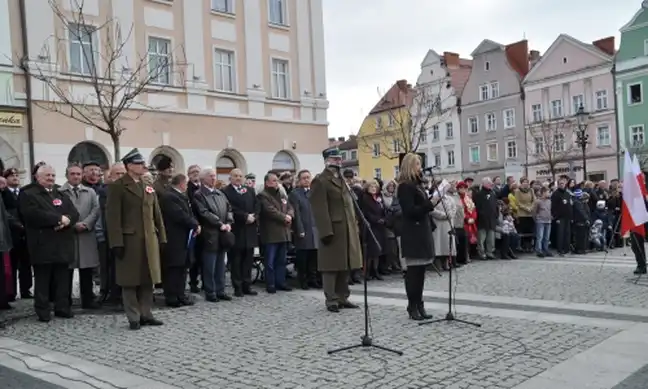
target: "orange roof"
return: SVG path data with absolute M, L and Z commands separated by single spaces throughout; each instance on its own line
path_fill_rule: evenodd
M 413 90 L 411 84 L 408 84 L 406 80 L 398 80 L 384 95 L 369 113 L 370 115 L 407 106 L 413 97 Z

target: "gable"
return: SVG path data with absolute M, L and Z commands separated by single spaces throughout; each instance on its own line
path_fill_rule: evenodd
M 633 17 L 629 22 L 620 29 L 621 32 L 623 32 L 634 27 L 642 26 L 643 25 L 648 24 L 648 1 L 644 1 L 641 8 Z
M 486 39 L 484 40 L 483 40 L 471 54 L 472 57 L 489 52 L 497 50 L 504 50 L 504 46 L 496 42 Z
M 440 55 L 433 50 L 429 50 L 423 60 L 421 64 L 421 68 L 438 63 L 440 63 Z
M 562 74 L 566 74 L 587 68 L 605 64 L 612 63 L 613 57 L 605 54 L 593 46 L 584 43 L 566 35 L 560 35 L 554 42 L 536 65 L 531 70 L 524 80 L 525 83 L 542 80 L 549 77 L 554 77 Z M 563 59 L 567 60 L 566 64 Z
M 498 82 L 500 96 L 520 92 L 520 76 L 510 65 L 505 51 L 499 51 L 497 52 L 492 52 L 487 55 L 479 56 L 473 59 L 472 67 L 461 96 L 461 102 L 463 106 L 474 103 L 479 101 L 479 90 L 481 85 L 493 82 Z M 485 70 L 485 63 L 487 60 L 490 64 L 489 70 Z

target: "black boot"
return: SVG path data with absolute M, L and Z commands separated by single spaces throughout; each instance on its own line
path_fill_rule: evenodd
M 414 304 L 410 303 L 407 308 L 408 313 L 411 320 L 420 321 L 424 320 L 424 317 L 422 316 L 421 315 L 418 304 Z
M 419 302 L 417 306 L 418 306 L 418 311 L 420 315 L 424 320 L 428 320 L 433 318 L 433 315 L 429 314 L 426 313 L 423 302 Z

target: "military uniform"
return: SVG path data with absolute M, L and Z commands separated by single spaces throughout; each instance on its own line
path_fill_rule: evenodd
M 323 172 L 315 177 L 311 183 L 310 200 L 316 227 L 321 241 L 318 254 L 318 269 L 322 274 L 322 282 L 326 300 L 326 304 L 329 311 L 337 312 L 339 308 L 351 308 L 356 306 L 348 301 L 350 293 L 348 285 L 349 271 L 362 267 L 362 254 L 353 200 L 350 193 L 337 167 L 327 167 Z M 324 159 L 336 158 L 340 155 L 338 149 L 333 148 L 323 151 Z
M 161 322 L 153 318 L 151 310 L 153 299 L 153 285 L 161 282 L 160 257 L 159 259 L 160 245 L 166 244 L 166 233 L 157 197 L 153 187 L 133 178 L 129 173 L 108 185 L 106 208 L 106 222 L 109 245 L 116 258 L 116 283 L 121 286 L 124 309 L 132 329 L 139 329 L 139 325 L 161 325 Z M 128 171 L 131 164 L 142 165 L 146 162 L 137 149 L 133 149 L 122 160 Z

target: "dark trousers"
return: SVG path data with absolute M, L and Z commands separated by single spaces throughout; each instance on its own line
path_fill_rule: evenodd
M 110 252 L 106 241 L 102 242 L 98 242 L 98 250 L 100 261 L 100 284 L 102 300 L 109 300 L 115 302 L 121 301 L 121 288 L 116 283 L 116 278 L 115 259 Z
M 252 266 L 254 258 L 254 248 L 234 248 L 228 252 L 228 262 L 230 269 L 231 280 L 234 290 L 238 292 L 249 291 L 251 287 L 252 282 L 251 278 Z
M 18 284 L 20 284 L 20 295 L 22 296 L 28 294 L 33 285 L 32 276 L 33 278 L 31 265 L 26 247 L 17 247 L 10 251 L 11 264 L 13 276 L 13 288 L 14 298 L 16 297 L 18 290 Z
M 397 237 L 390 237 L 386 240 L 385 251 L 385 255 L 387 259 L 387 267 L 393 271 L 401 271 L 400 258 L 399 246 L 398 244 Z
M 163 277 L 163 283 L 164 295 L 167 302 L 176 302 L 185 298 L 185 291 L 187 272 L 186 266 L 171 266 L 164 268 Z
M 80 293 L 82 304 L 83 306 L 88 305 L 93 303 L 95 299 L 93 288 L 93 284 L 94 268 L 84 268 L 82 269 L 76 269 L 78 270 L 80 286 Z M 72 293 L 73 287 L 74 269 L 69 270 L 69 276 L 68 295 L 71 305 L 72 303 Z
M 631 232 L 629 241 L 630 239 L 631 248 L 635 256 L 637 264 L 637 268 L 642 269 L 646 269 L 646 261 L 645 240 L 644 236 L 635 232 Z
M 33 266 L 34 272 L 34 306 L 36 313 L 39 317 L 46 318 L 50 318 L 50 298 L 53 297 L 55 312 L 69 312 L 71 308 L 69 298 L 69 290 L 70 280 L 69 282 L 70 273 L 68 264 L 57 263 L 53 264 L 39 264 Z M 50 293 L 55 294 L 50 297 Z
M 556 248 L 558 252 L 564 254 L 570 252 L 571 234 L 571 219 L 561 219 L 556 221 Z
M 581 253 L 587 250 L 589 246 L 589 226 L 585 223 L 574 223 L 573 229 L 574 239 L 574 248 L 576 252 Z
M 296 261 L 295 265 L 297 269 L 298 275 L 299 283 L 302 288 L 311 286 L 314 287 L 319 284 L 317 274 L 317 257 L 318 251 L 315 249 L 311 249 L 307 250 L 296 250 Z
M 5 274 L 4 253 L 0 251 L 0 310 L 4 309 L 9 307 L 8 301 L 8 297 L 6 291 L 7 287 L 6 282 L 6 278 L 9 276 Z M 2 322 L 0 320 L 0 325 Z
M 509 249 L 510 251 L 511 245 L 511 235 L 507 234 L 501 234 L 500 245 L 500 258 L 504 259 L 508 259 Z
M 405 278 L 405 285 L 406 293 L 408 300 L 408 305 L 411 307 L 419 304 L 423 302 L 423 294 L 425 278 L 426 266 L 408 266 L 406 271 Z
M 468 244 L 467 235 L 464 228 L 454 228 L 455 232 L 456 240 L 455 238 L 457 254 L 456 255 L 455 262 L 459 264 L 466 264 L 467 262 L 468 248 Z
M 194 260 L 190 267 L 189 271 L 190 285 L 193 288 L 198 286 L 198 279 L 200 275 L 201 281 L 203 282 L 202 286 L 204 289 L 204 281 L 201 276 L 203 264 L 202 263 L 202 248 L 197 244 L 194 248 L 193 256 Z

